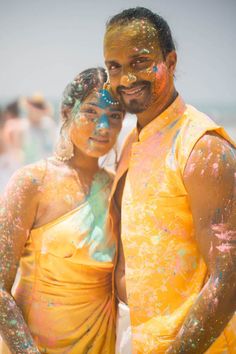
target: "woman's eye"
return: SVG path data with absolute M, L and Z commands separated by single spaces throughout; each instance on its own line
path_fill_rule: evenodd
M 121 114 L 119 113 L 113 113 L 109 116 L 113 119 L 116 120 L 120 120 L 121 118 Z
M 87 109 L 83 112 L 85 113 L 92 114 L 96 114 L 96 111 L 93 109 Z
M 80 116 L 83 117 L 85 118 L 83 119 L 86 119 L 90 121 L 93 121 L 97 119 L 97 114 L 96 110 L 95 110 L 91 108 L 87 108 L 89 109 L 85 109 L 80 112 Z

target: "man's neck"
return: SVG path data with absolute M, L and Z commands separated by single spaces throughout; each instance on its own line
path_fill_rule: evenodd
M 139 114 L 137 114 L 137 118 L 139 130 L 140 130 L 148 124 L 155 118 L 159 116 L 162 113 L 173 103 L 176 98 L 178 94 L 174 87 L 174 89 L 169 93 L 164 100 L 162 99 L 158 100 L 151 105 L 148 109 L 143 112 Z

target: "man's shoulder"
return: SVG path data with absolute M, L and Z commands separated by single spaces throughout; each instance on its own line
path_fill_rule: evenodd
M 220 126 L 211 118 L 205 113 L 199 110 L 195 107 L 189 104 L 186 104 L 186 110 L 184 114 L 185 118 L 185 123 L 194 125 L 198 125 L 199 127 L 204 126 L 213 126 L 216 128 Z
M 207 135 L 211 134 L 215 134 L 221 137 L 221 139 L 225 140 L 229 142 L 234 145 L 232 140 L 221 126 L 219 125 L 206 114 L 200 111 L 194 107 L 190 105 L 186 105 L 186 110 L 183 117 L 183 121 L 178 136 L 176 143 L 176 148 L 178 159 L 179 165 L 183 173 L 188 159 L 197 142 Z M 209 147 L 209 140 L 207 143 Z

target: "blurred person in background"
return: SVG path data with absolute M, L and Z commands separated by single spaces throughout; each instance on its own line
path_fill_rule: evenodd
M 20 103 L 18 99 L 16 99 L 8 104 L 3 112 L 6 122 L 4 130 L 4 136 L 5 144 L 7 145 L 7 149 L 12 152 L 12 158 L 17 161 L 19 166 L 23 164 L 23 141 L 24 125 L 20 113 Z
M 51 106 L 49 104 L 41 94 L 37 93 L 29 97 L 24 99 L 22 103 L 23 107 L 25 111 L 24 128 L 23 151 L 24 149 L 24 164 L 32 163 L 42 158 L 45 158 L 51 155 L 55 146 L 56 142 L 57 134 L 57 126 L 52 117 L 53 114 Z
M 19 153 L 20 149 L 14 147 L 18 145 L 18 135 L 17 130 L 18 132 L 17 123 L 15 126 L 15 132 L 13 129 L 14 124 L 9 121 L 13 118 L 9 118 L 9 110 L 5 110 L 0 112 L 0 197 L 8 181 L 11 176 L 15 171 L 17 169 L 21 166 L 22 162 L 22 155 Z

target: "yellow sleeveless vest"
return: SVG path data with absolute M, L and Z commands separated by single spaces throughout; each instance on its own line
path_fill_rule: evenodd
M 183 181 L 183 173 L 189 156 L 196 142 L 208 131 L 215 131 L 222 136 L 231 141 L 222 128 L 217 125 L 205 115 L 191 106 L 185 104 L 181 98 L 177 98 L 170 107 L 140 131 L 139 138 L 136 129 L 132 132 L 126 142 L 118 169 L 116 178 L 113 188 L 113 194 L 121 176 L 128 170 L 122 200 L 121 231 L 126 263 L 126 277 L 128 298 L 131 314 L 134 353 L 164 353 L 177 334 L 190 308 L 194 303 L 206 280 L 207 274 L 207 269 L 202 257 L 199 252 L 195 240 L 192 216 L 187 198 L 187 194 Z M 236 328 L 233 329 L 233 319 L 226 329 L 206 353 L 236 353 Z M 114 204 L 111 200 L 110 210 L 113 216 L 115 212 Z M 113 217 L 113 227 L 117 228 L 116 221 Z

